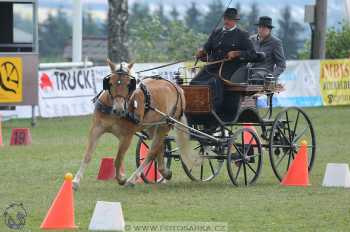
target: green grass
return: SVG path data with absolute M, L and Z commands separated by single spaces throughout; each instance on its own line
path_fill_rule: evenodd
M 191 182 L 185 175 L 178 161 L 172 166 L 173 178 L 169 183 L 157 185 L 138 185 L 134 188 L 125 188 L 112 181 L 105 182 L 96 180 L 100 159 L 106 156 L 114 156 L 118 142 L 110 135 L 103 136 L 91 163 L 81 183 L 81 188 L 75 195 L 76 222 L 80 231 L 87 231 L 94 207 L 97 200 L 122 202 L 126 222 L 135 222 L 150 221 L 154 222 L 181 221 L 228 222 L 229 231 L 348 231 L 350 227 L 350 193 L 348 189 L 338 188 L 325 188 L 321 186 L 326 164 L 330 162 L 348 163 L 350 159 L 350 125 L 349 121 L 350 107 L 329 107 L 327 108 L 311 108 L 306 110 L 314 125 L 317 136 L 317 157 L 310 177 L 312 185 L 308 187 L 281 187 L 274 176 L 268 161 L 268 153 L 264 153 L 265 158 L 262 173 L 255 186 L 239 188 L 233 186 L 229 180 L 225 165 L 218 177 L 209 183 L 201 183 Z M 50 205 L 62 183 L 64 174 L 68 171 L 74 173 L 78 170 L 85 146 L 91 117 L 77 117 L 73 118 L 49 119 L 39 119 L 37 127 L 31 129 L 33 144 L 25 147 L 9 147 L 10 132 L 13 127 L 29 127 L 30 120 L 11 120 L 3 123 L 3 135 L 6 146 L 0 149 L 0 209 L 4 209 L 12 202 L 23 202 L 29 213 L 24 231 L 39 231 L 39 227 Z M 126 170 L 128 176 L 135 168 L 135 142 L 127 153 Z M 0 231 L 8 231 L 1 217 L 0 224 Z

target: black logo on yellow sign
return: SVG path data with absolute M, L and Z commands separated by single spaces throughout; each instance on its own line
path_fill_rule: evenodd
M 22 57 L 0 57 L 0 103 L 10 103 L 21 102 L 23 99 L 23 80 Z
M 19 72 L 17 68 L 14 63 L 8 61 L 3 63 L 2 63 L 0 67 L 0 87 L 4 90 L 10 92 L 17 93 L 17 89 L 18 88 L 20 79 Z M 18 87 L 17 88 L 15 88 L 14 87 Z

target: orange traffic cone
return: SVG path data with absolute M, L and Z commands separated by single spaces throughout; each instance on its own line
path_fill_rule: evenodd
M 256 141 L 249 132 L 244 132 L 243 134 L 243 138 L 244 144 L 249 144 L 251 140 L 251 142 L 252 145 L 256 145 Z M 242 126 L 245 128 L 248 128 L 253 130 L 256 134 L 257 132 L 255 128 L 255 127 L 248 123 L 246 123 Z
M 101 160 L 99 172 L 97 178 L 99 180 L 107 180 L 114 179 L 116 175 L 115 167 L 114 162 L 114 158 L 110 157 L 106 157 Z M 123 176 L 125 172 L 124 166 L 122 166 L 120 171 Z
M 2 116 L 0 113 L 0 147 L 4 146 L 3 145 L 2 132 Z
M 306 186 L 310 185 L 309 181 L 308 168 L 307 144 L 307 143 L 304 139 L 301 143 L 301 145 L 300 149 L 296 155 L 295 158 L 289 168 L 281 183 L 282 185 L 287 186 Z
M 77 228 L 74 221 L 74 200 L 72 186 L 72 182 L 73 176 L 71 173 L 67 173 L 63 184 L 52 204 L 47 214 L 40 227 L 40 228 L 45 230 L 52 229 L 73 229 Z

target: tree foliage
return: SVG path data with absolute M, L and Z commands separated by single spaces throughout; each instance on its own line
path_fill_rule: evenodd
M 202 14 L 198 9 L 195 2 L 191 2 L 191 6 L 186 10 L 185 18 L 185 22 L 186 26 L 196 32 L 200 32 L 202 27 L 201 23 L 202 19 Z
M 127 28 L 122 34 L 126 37 L 118 43 L 127 46 L 131 55 L 130 58 L 138 62 L 172 61 L 176 59 L 191 58 L 198 47 L 202 46 L 205 41 L 216 25 L 222 16 L 225 9 L 222 0 L 212 0 L 207 8 L 199 8 L 196 0 L 191 2 L 185 12 L 181 14 L 178 9 L 176 4 L 167 9 L 160 1 L 157 7 L 153 10 L 144 2 L 136 1 L 129 7 Z M 53 57 L 57 60 L 62 60 L 64 47 L 70 41 L 72 34 L 72 29 L 66 15 L 62 10 L 58 10 L 57 14 L 50 14 L 45 22 L 39 25 L 40 47 L 40 56 L 47 58 Z M 286 7 L 281 12 L 281 19 L 274 25 L 278 26 L 277 35 L 282 40 L 287 58 L 296 58 L 299 49 L 303 42 L 300 38 L 302 31 L 302 26 L 293 19 L 290 7 Z M 329 41 L 327 46 L 329 57 L 345 57 L 348 53 L 348 44 L 349 32 L 341 34 L 333 28 L 328 33 Z M 107 22 L 99 22 L 93 17 L 92 13 L 87 10 L 83 14 L 83 30 L 84 36 L 106 36 L 111 32 Z M 241 20 L 238 22 L 241 28 L 248 30 L 251 33 L 256 33 L 256 27 L 254 24 L 258 21 L 259 13 L 259 5 L 255 3 L 251 5 L 251 9 L 244 13 L 241 5 L 238 1 L 235 6 L 238 9 Z M 110 21 L 120 23 L 120 15 Z M 114 3 L 120 1 L 108 0 Z M 126 29 L 123 23 L 122 30 Z M 348 26 L 342 30 L 347 31 Z M 121 51 L 118 47 L 115 51 Z M 125 20 L 125 15 L 121 18 Z M 219 28 L 223 25 L 219 23 Z M 339 51 L 344 47 L 344 51 Z
M 195 32 L 184 25 L 182 21 L 171 21 L 168 25 L 164 25 L 160 20 L 159 17 L 153 16 L 147 24 L 135 24 L 130 30 L 130 37 L 131 47 L 130 45 L 132 59 L 138 62 L 161 62 L 182 59 L 191 59 L 195 51 L 205 40 L 207 36 L 203 34 Z M 166 37 L 163 35 L 167 34 Z
M 332 59 L 339 58 L 350 58 L 350 24 L 345 22 L 343 22 L 340 29 L 337 30 L 335 27 L 330 28 L 327 32 L 326 41 L 326 58 Z
M 247 20 L 247 31 L 251 34 L 253 34 L 257 32 L 257 26 L 255 25 L 258 21 L 259 15 L 259 11 L 257 3 L 253 3 L 251 6 L 251 10 L 247 16 L 246 18 Z
M 49 14 L 46 21 L 39 25 L 39 37 L 40 55 L 41 57 L 46 56 L 44 57 L 54 59 L 58 59 L 63 57 L 63 50 L 65 45 L 72 35 L 72 30 L 71 26 L 68 21 L 66 13 L 59 8 L 56 15 Z
M 298 51 L 301 47 L 301 43 L 303 42 L 300 38 L 300 36 L 304 29 L 303 28 L 300 23 L 296 22 L 293 18 L 291 14 L 291 10 L 290 6 L 286 6 L 281 12 L 281 16 L 279 20 L 278 21 L 279 28 L 277 33 L 279 38 L 282 40 L 283 45 L 285 54 L 286 54 L 287 59 L 297 59 L 298 55 Z
M 209 34 L 211 33 L 216 25 L 223 15 L 224 9 L 225 11 L 224 6 L 221 0 L 212 0 L 210 4 L 208 6 L 208 11 L 205 15 L 202 26 L 202 32 Z
M 334 27 L 330 28 L 327 30 L 326 39 L 326 58 L 329 59 L 335 59 L 350 58 L 350 24 L 343 21 L 338 29 Z M 300 51 L 299 56 L 298 54 L 299 59 L 310 59 L 311 47 L 311 42 L 312 41 L 308 40 L 305 43 L 304 48 Z

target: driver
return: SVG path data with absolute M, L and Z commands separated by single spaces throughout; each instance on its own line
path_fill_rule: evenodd
M 227 8 L 224 14 L 224 27 L 213 31 L 208 40 L 203 47 L 198 49 L 196 56 L 197 58 L 202 59 L 208 57 L 209 62 L 222 60 L 226 58 L 230 60 L 223 63 L 221 72 L 220 71 L 221 63 L 213 64 L 205 66 L 193 79 L 190 84 L 193 85 L 208 85 L 212 88 L 214 102 L 213 103 L 215 111 L 220 111 L 222 107 L 223 97 L 223 82 L 217 77 L 221 74 L 221 77 L 229 80 L 235 71 L 249 62 L 260 58 L 259 57 L 255 50 L 247 32 L 239 28 L 236 23 L 239 18 L 237 10 L 234 8 Z M 241 81 L 237 80 L 237 82 L 245 82 Z

